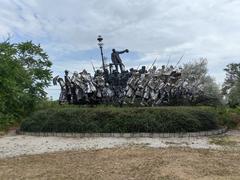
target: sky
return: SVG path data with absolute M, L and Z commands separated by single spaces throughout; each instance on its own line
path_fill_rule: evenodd
M 78 71 L 85 69 L 92 73 L 92 67 L 91 62 L 97 67 L 101 66 L 100 52 L 96 40 L 98 35 L 102 35 L 104 44 L 103 52 L 108 62 L 110 62 L 111 49 L 122 50 L 127 48 L 130 52 L 122 56 L 123 61 L 127 68 L 143 65 L 150 66 L 157 57 L 156 65 L 160 66 L 167 63 L 170 58 L 170 64 L 175 65 L 183 54 L 184 56 L 181 63 L 193 62 L 202 57 L 208 59 L 208 64 L 209 74 L 216 79 L 216 82 L 220 84 L 224 81 L 225 74 L 223 70 L 227 64 L 234 62 L 239 62 L 240 52 L 240 0 L 234 0 L 145 0 L 77 0 L 0 0 L 0 37 L 3 42 L 9 35 L 12 42 L 19 42 L 31 40 L 36 44 L 40 44 L 49 56 L 49 58 L 53 63 L 52 70 L 54 76 L 58 75 L 63 76 L 63 71 L 66 69 L 71 72 Z M 47 89 L 48 95 L 57 100 L 60 90 L 58 86 L 52 86 Z

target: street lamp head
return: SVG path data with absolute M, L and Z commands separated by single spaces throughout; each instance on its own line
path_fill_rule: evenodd
M 99 42 L 100 43 L 103 39 L 100 34 L 97 39 Z
M 101 49 L 103 47 L 103 43 L 102 42 L 103 39 L 100 34 L 97 39 L 99 43 L 98 44 Z

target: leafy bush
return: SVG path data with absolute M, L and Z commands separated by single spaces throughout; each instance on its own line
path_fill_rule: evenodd
M 226 126 L 231 129 L 238 128 L 240 127 L 240 108 L 238 107 L 234 108 L 220 107 L 221 108 L 217 108 L 218 117 L 220 124 Z
M 130 132 L 167 132 L 171 133 L 176 132 L 188 132 L 203 131 L 218 128 L 217 118 L 217 114 L 212 108 L 177 107 L 143 108 L 119 108 L 109 107 L 87 108 L 80 108 L 76 107 L 72 108 L 67 108 L 56 108 L 41 110 L 34 113 L 23 121 L 21 125 L 21 131 L 40 132 L 71 132 L 88 133 L 93 132 L 97 133 Z
M 11 126 L 17 123 L 17 122 L 16 118 L 12 115 L 8 115 L 2 114 L 0 111 L 0 131 L 4 131 Z

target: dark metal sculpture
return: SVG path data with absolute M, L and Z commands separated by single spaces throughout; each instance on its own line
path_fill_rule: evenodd
M 130 51 L 127 49 L 123 51 L 117 51 L 114 49 L 112 49 L 111 59 L 113 64 L 114 64 L 115 67 L 117 72 L 119 72 L 118 69 L 118 65 L 120 68 L 122 74 L 123 70 L 123 67 L 125 67 L 123 63 L 122 62 L 121 58 L 120 58 L 119 54 L 122 54 L 126 52 L 127 53 Z
M 197 86 L 188 78 L 182 78 L 182 68 L 175 66 L 166 67 L 163 65 L 160 69 L 155 66 L 156 58 L 148 71 L 144 65 L 140 70 L 136 69 L 124 70 L 124 66 L 120 57 L 119 54 L 129 52 L 128 49 L 118 52 L 114 48 L 111 56 L 112 60 L 112 64 L 106 65 L 104 59 L 102 48 L 103 48 L 103 39 L 100 35 L 97 40 L 101 51 L 102 65 L 102 70 L 98 69 L 96 70 L 94 66 L 94 76 L 93 76 L 85 70 L 79 73 L 75 71 L 70 79 L 69 73 L 66 69 L 65 73 L 64 80 L 57 75 L 53 80 L 54 86 L 58 83 L 61 87 L 61 91 L 59 99 L 59 103 L 61 104 L 66 102 L 70 104 L 97 104 L 101 103 L 108 104 L 134 104 L 144 106 L 156 106 L 175 103 L 181 99 L 186 101 L 193 102 L 202 91 L 201 87 Z M 120 68 L 120 73 L 118 70 L 118 65 Z M 112 68 L 114 64 L 115 69 Z

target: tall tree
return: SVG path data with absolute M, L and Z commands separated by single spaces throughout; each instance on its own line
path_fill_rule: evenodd
M 208 74 L 207 63 L 207 59 L 203 58 L 202 58 L 198 61 L 197 61 L 185 64 L 184 65 L 183 69 L 182 74 L 183 79 L 186 79 L 191 86 L 192 87 L 197 87 L 197 89 L 201 89 L 202 92 L 204 92 L 203 95 L 199 96 L 196 100 L 196 102 L 200 102 L 207 105 L 217 105 L 221 103 L 222 99 L 222 98 L 219 86 L 218 86 L 213 78 Z
M 32 85 L 29 87 L 28 92 L 35 97 L 40 99 L 46 97 L 46 93 L 44 90 L 44 88 L 50 85 L 51 76 L 51 72 L 50 68 L 52 64 L 47 55 L 40 46 L 41 45 L 35 45 L 31 41 L 27 42 L 24 42 L 16 45 L 17 51 L 17 56 L 20 62 L 31 77 L 31 79 Z
M 240 81 L 240 62 L 239 64 L 235 63 L 230 63 L 232 64 L 228 64 L 226 68 L 224 70 L 226 73 L 226 77 L 223 85 L 223 89 L 222 90 L 224 95 L 228 94 L 229 93 L 228 91 L 236 85 L 236 83 Z
M 223 96 L 224 94 L 227 99 L 229 104 L 232 106 L 240 105 L 240 63 L 230 63 L 232 64 L 228 64 L 226 68 L 224 70 L 226 73 L 226 77 L 223 86 L 222 90 Z
M 34 45 L 31 41 L 17 44 L 13 44 L 8 41 L 0 43 L 0 126 L 3 119 L 7 120 L 6 117 L 17 118 L 27 114 L 28 112 L 32 111 L 38 101 L 42 100 L 46 97 L 46 93 L 44 89 L 50 84 L 51 77 L 51 73 L 50 68 L 52 64 L 49 60 L 47 55 L 39 45 Z

